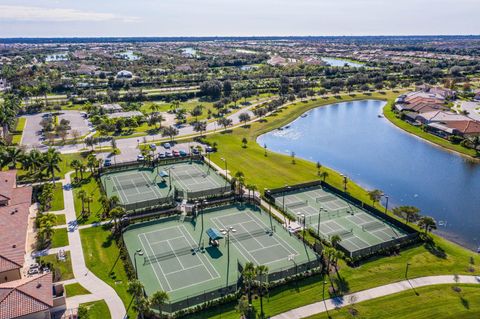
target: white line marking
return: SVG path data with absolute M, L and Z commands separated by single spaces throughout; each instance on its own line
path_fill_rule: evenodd
M 164 288 L 160 280 L 155 268 L 152 266 L 155 264 L 152 264 L 151 267 L 155 275 L 160 286 L 164 290 L 168 290 Z M 140 236 L 144 234 L 142 233 L 143 234 L 139 234 L 138 237 L 144 251 L 146 251 L 146 249 Z M 144 236 L 147 241 L 148 244 L 148 241 L 145 236 Z M 167 280 L 167 284 L 169 284 L 168 282 Z M 165 276 L 164 278 L 166 279 Z M 171 290 L 171 287 L 170 288 Z

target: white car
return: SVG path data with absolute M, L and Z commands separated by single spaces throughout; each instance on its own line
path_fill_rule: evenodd
M 478 282 L 480 282 L 480 276 L 477 276 L 475 277 Z
M 137 161 L 144 161 L 145 159 L 145 157 L 144 156 L 139 154 L 137 157 Z

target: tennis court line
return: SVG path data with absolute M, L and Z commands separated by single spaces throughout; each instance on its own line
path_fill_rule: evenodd
M 182 268 L 182 270 L 185 270 L 185 268 L 183 264 L 180 260 L 180 259 L 175 252 L 175 251 L 171 244 L 170 245 L 170 240 L 167 240 L 167 243 L 176 259 L 177 259 L 179 263 Z M 184 236 L 184 239 L 188 241 Z
M 153 263 L 151 267 L 155 275 L 160 286 L 160 287 L 164 288 L 159 278 L 156 269 L 152 266 L 158 264 L 156 262 L 154 265 Z M 140 234 L 139 233 L 138 237 L 144 251 L 146 251 L 146 249 L 140 236 L 143 235 L 148 245 L 148 240 L 144 234 L 144 233 Z M 164 277 L 170 289 L 169 291 L 171 291 L 171 287 L 164 274 Z M 150 246 L 150 250 L 153 254 L 153 250 Z M 162 272 L 163 274 L 163 269 Z M 165 288 L 164 290 L 166 290 Z
M 177 270 L 170 272 L 166 273 L 167 276 L 170 275 L 181 272 L 189 270 L 196 268 L 201 267 L 205 268 L 204 265 L 200 264 L 196 264 L 198 265 L 188 267 L 183 269 Z M 180 287 L 179 289 L 181 289 Z
M 197 256 L 200 260 L 211 276 L 212 278 L 210 279 L 216 279 L 221 277 L 217 270 L 216 269 L 212 264 L 208 258 L 206 259 L 215 272 L 216 273 L 216 277 L 214 277 L 210 271 L 201 258 L 197 255 Z M 188 231 L 184 225 L 181 225 L 181 226 L 177 226 L 180 230 L 182 226 L 183 227 L 183 228 L 192 241 L 195 243 L 195 239 L 192 236 Z M 188 241 L 188 240 L 186 237 L 188 243 L 191 245 L 192 245 L 192 243 Z M 182 231 L 181 229 L 182 234 L 186 234 Z
M 175 226 L 173 226 L 165 228 L 153 230 L 154 231 L 145 232 L 142 234 L 147 234 L 159 232 L 162 232 L 169 229 L 176 228 L 178 229 L 180 227 L 177 225 Z M 182 231 L 181 233 L 180 231 L 181 235 L 183 235 Z
M 278 244 L 267 246 L 265 246 L 261 248 L 250 250 L 250 252 L 254 252 L 266 249 L 268 249 L 279 246 L 283 247 L 282 245 L 278 243 Z
M 120 195 L 125 204 L 129 204 L 128 200 L 125 196 L 123 189 L 119 188 L 121 189 L 117 188 L 121 185 L 120 184 L 118 180 L 117 176 L 112 176 L 112 180 L 116 181 L 115 182 L 115 185 L 117 189 L 117 191 Z
M 254 239 L 261 247 L 265 247 L 261 242 L 257 240 L 256 236 L 252 236 L 251 233 L 252 232 L 249 232 L 247 228 L 243 226 L 244 223 L 248 223 L 253 221 L 254 222 L 253 220 L 249 220 L 251 221 L 247 221 L 239 223 L 237 225 L 242 227 L 245 231 L 245 233 L 248 233 L 252 239 Z M 234 236 L 233 238 L 235 238 Z
M 150 241 L 150 244 L 153 245 L 160 243 L 162 243 L 166 241 L 179 239 L 182 238 L 186 238 L 183 236 L 176 236 L 178 237 L 173 237 L 168 239 L 156 241 L 154 242 L 155 241 Z
M 160 270 L 161 270 L 162 274 L 166 281 L 170 289 L 171 292 L 172 290 L 171 285 L 163 269 L 160 264 L 161 263 L 156 262 L 156 263 L 152 265 L 157 265 Z M 150 249 L 153 254 L 154 256 L 155 254 L 155 253 L 148 240 L 145 236 L 144 236 Z M 152 266 L 155 272 L 156 274 L 156 271 L 154 267 Z
M 150 187 L 148 187 L 149 191 L 155 195 L 160 196 L 161 196 L 161 193 L 156 192 L 157 190 L 157 185 L 153 183 L 154 182 L 150 180 L 144 175 L 147 175 L 143 172 L 141 172 L 141 175 L 143 179 L 147 185 L 150 185 Z M 152 190 L 152 186 L 156 186 L 153 189 L 155 190 Z

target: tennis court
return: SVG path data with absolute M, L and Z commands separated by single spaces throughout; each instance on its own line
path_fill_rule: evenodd
M 168 185 L 167 181 L 159 177 L 154 169 L 146 168 L 138 168 L 106 174 L 101 176 L 101 180 L 108 197 L 117 196 L 124 207 L 128 210 L 131 208 L 143 208 L 149 205 L 154 205 L 159 204 L 173 200 L 173 190 Z
M 296 218 L 301 224 L 305 222 L 306 227 L 311 228 L 322 237 L 328 240 L 335 235 L 340 236 L 341 240 L 340 245 L 348 251 L 353 252 L 402 238 L 408 235 L 405 231 L 369 213 L 317 185 L 305 189 L 288 191 L 284 193 L 278 193 L 274 195 L 276 205 Z
M 145 286 L 146 292 L 148 296 L 161 289 L 168 292 L 172 302 L 187 299 L 191 299 L 208 291 L 223 288 L 230 285 L 235 285 L 239 277 L 238 263 L 243 265 L 247 262 L 268 266 L 270 274 L 292 268 L 296 265 L 318 260 L 317 256 L 311 249 L 289 233 L 267 213 L 253 206 L 228 205 L 216 208 L 208 209 L 191 221 L 180 222 L 179 216 L 132 225 L 124 233 L 124 240 L 131 259 L 133 262 L 136 249 L 141 249 L 144 253 L 143 257 L 136 256 L 139 278 Z M 211 228 L 215 228 L 225 236 L 218 240 L 218 245 L 211 245 L 206 231 Z M 226 238 L 230 239 L 229 246 Z

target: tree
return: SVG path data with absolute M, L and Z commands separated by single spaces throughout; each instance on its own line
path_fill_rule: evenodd
M 320 171 L 322 167 L 322 164 L 321 166 L 320 162 L 317 161 L 316 165 L 317 171 L 317 175 L 320 176 Z
M 9 133 L 9 129 L 14 125 L 18 111 L 20 110 L 21 102 L 20 98 L 15 95 L 9 94 L 3 96 L 0 100 L 0 125 L 2 129 L 2 133 L 0 137 L 6 138 Z
M 148 307 L 144 307 L 148 305 L 148 304 L 149 303 L 145 302 L 144 291 L 144 286 L 139 280 L 135 279 L 128 283 L 127 292 L 133 296 L 134 300 L 134 309 L 139 312 L 140 317 L 143 318 L 145 313 L 147 309 L 148 311 Z
M 222 84 L 220 81 L 216 80 L 211 80 L 203 82 L 200 86 L 200 94 L 206 96 L 212 100 L 216 100 L 220 98 L 221 97 L 222 89 Z
M 55 183 L 55 171 L 60 172 L 60 169 L 59 164 L 62 160 L 60 156 L 60 153 L 55 149 L 50 147 L 46 153 L 44 153 L 44 168 L 51 177 L 52 178 L 52 182 Z
M 437 229 L 436 221 L 431 217 L 429 216 L 422 216 L 418 222 L 418 225 L 419 227 L 424 229 L 426 234 L 432 230 Z
M 119 206 L 112 208 L 109 213 L 109 215 L 112 219 L 114 223 L 114 230 L 117 231 L 120 229 L 120 221 L 121 219 L 126 213 L 125 209 L 122 207 Z
M 77 311 L 77 318 L 80 319 L 89 319 L 88 307 L 83 304 L 80 304 Z
M 162 318 L 162 306 L 169 300 L 169 296 L 167 292 L 163 291 L 156 291 L 150 298 L 150 303 L 152 306 L 153 307 L 157 307 L 157 308 L 159 312 L 159 317 Z
M 198 116 L 201 116 L 203 113 L 203 109 L 204 109 L 203 105 L 199 104 L 200 105 L 196 105 L 190 112 L 190 115 L 195 117 L 195 122 L 198 122 Z
M 75 171 L 75 179 L 78 179 L 78 172 L 80 168 L 80 167 L 82 164 L 80 160 L 76 159 L 75 159 L 70 162 L 70 167 L 74 169 Z
M 246 126 L 246 124 L 251 118 L 249 114 L 245 112 L 239 115 L 239 120 L 244 123 L 244 126 Z
M 244 137 L 242 139 L 242 147 L 245 148 L 247 147 L 248 140 Z
M 321 177 L 324 182 L 325 182 L 325 181 L 328 177 L 329 175 L 327 171 L 322 171 L 320 174 L 320 179 Z
M 269 288 L 268 287 L 268 274 L 269 268 L 264 265 L 260 265 L 256 267 L 256 271 L 258 280 L 258 284 L 260 301 L 260 310 L 261 310 L 260 314 L 260 318 L 264 318 L 263 302 L 263 298 L 264 290 Z
M 380 201 L 381 197 L 383 194 L 383 192 L 377 189 L 375 189 L 373 190 L 368 192 L 369 197 L 372 201 L 373 203 L 373 207 L 375 207 L 375 203 Z
M 242 171 L 237 171 L 234 176 L 237 186 L 237 190 L 240 195 L 241 191 L 241 190 L 243 186 L 245 181 L 244 174 Z
M 232 125 L 232 120 L 229 118 L 222 117 L 217 120 L 217 124 L 224 127 L 225 132 L 227 128 L 227 127 L 231 125 Z
M 203 121 L 198 121 L 193 123 L 193 129 L 195 132 L 199 132 L 203 137 L 203 132 L 205 132 L 207 128 L 207 123 Z
M 252 289 L 253 283 L 257 276 L 256 272 L 256 268 L 254 264 L 251 262 L 247 262 L 244 268 L 242 273 L 245 284 L 246 292 L 247 290 L 248 304 L 249 308 L 251 308 L 252 302 Z
M 291 157 L 291 163 L 294 164 L 296 163 L 295 158 L 296 155 L 295 152 L 292 151 L 290 155 Z
M 162 134 L 163 137 L 170 137 L 170 140 L 173 141 L 174 137 L 175 136 L 179 134 L 179 130 L 172 126 L 168 126 L 163 129 Z
M 15 147 L 6 147 L 0 154 L 0 160 L 2 164 L 2 168 L 6 166 L 10 169 L 15 169 L 17 165 L 21 161 L 24 156 L 24 152 L 19 148 Z
M 417 208 L 413 206 L 398 206 L 400 207 L 396 207 L 391 211 L 396 215 L 405 218 L 406 222 L 416 221 L 419 217 L 419 212 L 421 211 Z
M 331 235 L 330 241 L 333 247 L 337 247 L 338 243 L 341 242 L 342 239 L 341 238 L 339 235 L 333 235 L 332 237 Z
M 45 211 L 49 209 L 51 207 L 51 203 L 53 198 L 54 189 L 55 185 L 50 183 L 46 183 L 42 185 L 42 186 L 40 194 L 38 195 L 38 199 L 40 206 L 41 207 L 39 207 L 41 211 Z
M 77 197 L 81 202 L 81 214 L 83 217 L 83 215 L 85 211 L 85 201 L 88 196 L 87 192 L 83 189 L 80 189 L 78 193 L 77 192 Z

